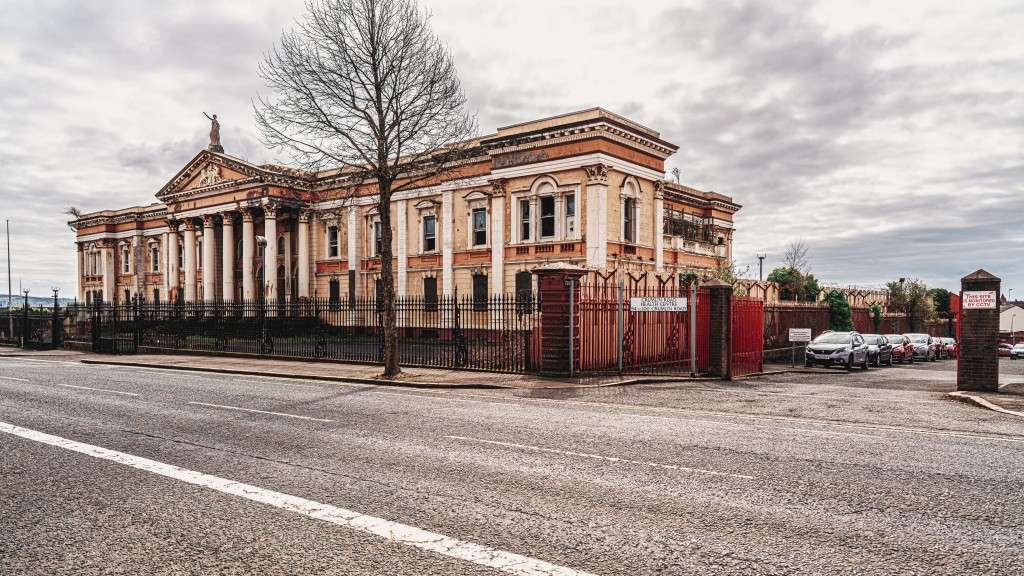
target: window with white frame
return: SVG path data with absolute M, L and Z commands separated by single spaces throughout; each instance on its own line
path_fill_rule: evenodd
M 424 216 L 422 220 L 422 252 L 432 252 L 436 250 L 437 219 L 435 215 L 431 214 Z
M 539 236 L 542 239 L 554 238 L 556 233 L 556 204 L 554 196 L 542 196 L 539 200 L 540 233 Z
M 160 272 L 160 248 L 159 244 L 155 243 L 150 243 L 150 254 L 151 272 L 156 273 Z
M 634 177 L 629 177 L 624 182 L 621 189 L 621 222 L 621 238 L 624 243 L 637 243 L 639 232 L 638 206 L 637 199 L 640 191 L 638 183 Z
M 329 225 L 327 228 L 327 240 L 326 244 L 327 248 L 327 258 L 336 258 L 340 255 L 339 240 L 339 228 L 335 225 Z
M 373 241 L 372 248 L 373 249 L 372 256 L 378 257 L 381 255 L 383 246 L 382 233 L 382 225 L 380 219 L 372 221 L 372 237 Z
M 129 274 L 131 270 L 130 267 L 130 249 L 128 245 L 123 245 L 121 250 L 122 272 L 124 274 Z
M 531 238 L 531 231 L 532 227 L 531 222 L 531 201 L 528 199 L 520 199 L 519 201 L 520 241 L 529 241 Z
M 575 238 L 576 226 L 576 216 L 575 193 L 564 194 L 564 222 L 563 235 L 567 238 Z
M 488 216 L 486 207 L 473 208 L 471 212 L 472 236 L 472 246 L 485 246 L 487 243 L 487 224 Z

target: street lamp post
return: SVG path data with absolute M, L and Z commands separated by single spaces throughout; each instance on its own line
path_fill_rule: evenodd
M 763 262 L 766 257 L 765 253 L 762 252 L 757 254 L 757 257 L 759 261 L 759 282 L 763 282 Z

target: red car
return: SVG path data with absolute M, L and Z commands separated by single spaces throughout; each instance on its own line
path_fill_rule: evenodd
M 945 347 L 945 353 L 947 358 L 958 358 L 958 344 L 954 338 L 948 337 L 943 337 L 941 339 Z
M 906 362 L 914 363 L 913 347 L 909 340 L 906 336 L 899 334 L 887 334 L 885 336 L 892 345 L 892 357 L 893 361 L 901 363 Z
M 1000 343 L 998 346 L 998 355 L 1001 357 L 1009 357 L 1012 349 L 1012 345 L 1004 343 Z

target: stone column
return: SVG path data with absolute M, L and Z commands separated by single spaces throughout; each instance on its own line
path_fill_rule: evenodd
M 242 222 L 242 274 L 243 296 L 243 300 L 252 300 L 256 298 L 257 294 L 255 284 L 254 268 L 255 252 L 255 235 L 253 221 L 253 211 L 249 208 L 241 208 Z
M 215 216 L 211 215 L 202 215 L 203 227 L 203 242 L 202 246 L 203 278 L 202 282 L 203 288 L 203 298 L 207 301 L 217 301 L 216 289 L 217 271 L 216 258 L 216 241 Z
M 999 392 L 999 366 L 998 347 L 999 325 L 999 299 L 1001 287 L 1001 280 L 984 270 L 980 269 L 961 279 L 960 318 L 960 337 L 957 367 L 957 390 L 966 391 Z
M 442 240 L 442 294 L 446 296 L 454 295 L 453 236 L 454 223 L 453 212 L 453 191 L 448 190 L 443 193 L 442 202 L 441 226 Z
M 309 230 L 310 226 L 310 213 L 307 209 L 299 212 L 297 232 L 298 236 L 297 244 L 298 258 L 298 298 L 305 299 L 310 297 L 310 269 L 311 265 L 310 256 L 310 234 Z
M 114 298 L 115 284 L 114 251 L 116 248 L 113 241 L 109 240 L 102 243 L 101 256 L 101 262 L 103 281 L 103 298 L 104 302 L 112 302 Z
M 731 351 L 731 308 L 732 286 L 720 280 L 714 279 L 701 285 L 709 290 L 707 295 L 710 299 L 710 322 L 709 343 L 710 347 L 709 364 L 709 374 L 725 379 L 731 379 L 730 371 Z
M 264 252 L 264 272 L 265 290 L 264 294 L 267 302 L 277 302 L 277 273 L 278 261 L 277 238 L 277 223 L 278 207 L 273 204 L 263 205 L 264 213 L 264 235 L 266 239 L 266 244 Z
M 490 282 L 492 294 L 499 295 L 504 292 L 504 262 L 505 230 L 504 222 L 505 190 L 506 182 L 503 178 L 492 182 L 492 194 L 490 204 L 490 229 L 491 261 Z M 558 220 L 556 207 L 556 227 Z
M 394 202 L 396 213 L 396 241 L 397 245 L 396 296 L 405 297 L 407 290 L 408 256 L 408 227 L 407 200 L 399 200 Z
M 654 203 L 654 225 L 655 267 L 656 272 L 660 274 L 664 269 L 664 198 L 662 189 L 663 183 L 660 181 L 655 182 Z
M 84 276 L 84 272 L 85 270 L 83 245 L 80 243 L 76 243 L 76 249 L 77 257 L 76 261 L 77 273 L 77 284 L 76 297 L 79 303 L 85 303 Z
M 351 205 L 348 209 L 347 236 L 347 250 L 349 285 L 350 293 L 355 294 L 356 299 L 361 295 L 359 285 L 359 280 L 360 260 L 361 256 L 359 238 L 359 225 L 358 208 Z
M 187 302 L 195 301 L 197 296 L 197 271 L 196 248 L 196 229 L 195 222 L 191 218 L 184 220 L 184 264 L 185 268 L 184 273 L 184 300 Z
M 222 217 L 222 267 L 223 271 L 222 286 L 222 301 L 231 303 L 234 299 L 235 288 L 234 287 L 234 267 L 235 255 L 234 226 L 234 212 L 223 212 Z
M 576 321 L 579 299 L 579 279 L 586 274 L 587 270 L 572 265 L 557 263 L 534 269 L 532 273 L 538 276 L 538 290 L 541 302 L 541 324 L 540 328 L 541 344 L 540 358 L 530 358 L 531 366 L 538 367 L 542 375 L 563 376 L 575 373 L 575 365 L 579 365 L 579 331 L 573 328 L 572 354 L 573 364 L 570 364 L 570 325 Z M 569 306 L 571 293 L 573 305 Z
M 167 265 L 165 267 L 165 274 L 167 277 L 167 296 L 170 301 L 176 300 L 179 290 L 179 264 L 178 257 L 179 253 L 178 220 L 168 219 Z
M 587 178 L 587 183 L 585 192 L 587 205 L 586 238 L 587 263 L 588 267 L 596 269 L 605 269 L 607 264 L 608 218 L 608 187 L 607 182 L 608 166 L 601 164 L 584 167 Z

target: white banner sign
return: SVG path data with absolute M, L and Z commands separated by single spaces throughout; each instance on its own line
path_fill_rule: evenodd
M 789 341 L 793 343 L 801 343 L 810 342 L 812 339 L 812 328 L 789 328 Z
M 962 309 L 995 309 L 997 305 L 996 291 L 964 291 L 962 298 Z
M 630 309 L 634 312 L 674 312 L 687 311 L 687 298 L 683 297 L 632 297 L 630 300 Z

